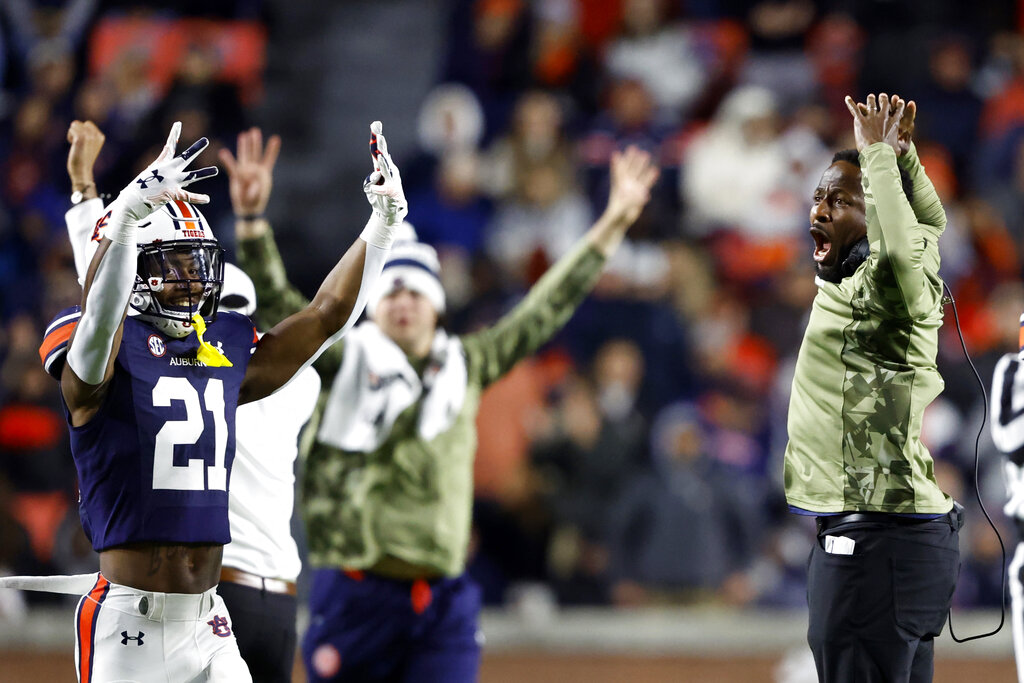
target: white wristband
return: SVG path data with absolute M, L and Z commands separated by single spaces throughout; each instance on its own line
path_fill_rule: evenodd
M 112 212 L 102 235 L 114 242 L 133 248 L 137 243 L 137 221 L 132 218 L 120 200 L 116 200 L 107 208 Z
M 359 237 L 369 244 L 373 245 L 385 250 L 390 249 L 394 240 L 396 224 L 389 226 L 385 222 L 376 212 L 372 212 L 370 218 Z

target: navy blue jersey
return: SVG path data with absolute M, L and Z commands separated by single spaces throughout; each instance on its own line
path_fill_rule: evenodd
M 200 543 L 225 544 L 230 541 L 228 517 L 228 486 L 235 449 L 235 414 L 240 386 L 257 339 L 251 320 L 239 313 L 221 313 L 205 332 L 205 340 L 223 351 L 233 367 L 208 367 L 196 359 L 199 342 L 194 333 L 183 339 L 168 338 L 149 324 L 127 317 L 113 377 L 102 407 L 88 423 L 80 427 L 70 427 L 72 451 L 79 476 L 81 521 L 86 534 L 96 551 L 132 542 Z M 78 321 L 71 312 L 63 311 L 51 326 L 41 352 L 52 374 L 59 376 L 62 343 L 53 343 Z

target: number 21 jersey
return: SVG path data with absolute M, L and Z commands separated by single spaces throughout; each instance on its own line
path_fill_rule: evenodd
M 79 478 L 81 523 L 95 551 L 138 542 L 227 544 L 230 540 L 228 517 L 228 486 L 235 449 L 235 414 L 240 386 L 258 338 L 248 317 L 234 313 L 220 313 L 203 337 L 230 359 L 232 367 L 208 367 L 196 359 L 199 343 L 195 333 L 181 340 L 164 336 L 159 330 L 137 319 L 127 318 L 109 390 L 102 406 L 87 424 L 77 427 L 69 425 L 71 446 Z M 48 329 L 40 353 L 47 371 L 59 378 L 68 337 L 81 315 L 77 308 L 62 311 Z

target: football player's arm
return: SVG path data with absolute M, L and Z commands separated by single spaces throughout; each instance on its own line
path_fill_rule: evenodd
M 268 221 L 261 218 L 252 221 L 236 219 L 237 253 L 240 267 L 252 278 L 256 292 L 257 308 L 254 317 L 259 329 L 269 329 L 288 317 L 302 311 L 311 302 L 288 281 L 284 263 L 276 244 L 273 231 Z M 326 382 L 332 379 L 341 365 L 344 352 L 344 339 L 327 348 L 312 365 Z
M 134 285 L 137 269 L 137 223 L 168 200 L 179 199 L 196 203 L 207 203 L 209 198 L 182 189 L 194 181 L 215 175 L 218 169 L 212 167 L 186 172 L 184 167 L 209 144 L 205 137 L 178 156 L 174 155 L 181 123 L 175 123 L 160 156 L 123 190 L 108 210 L 106 235 L 95 255 L 87 276 L 81 317 L 68 344 L 67 360 L 61 375 L 62 393 L 72 415 L 72 423 L 77 427 L 88 421 L 100 406 L 112 375 L 121 337 L 128 301 Z M 151 174 L 160 178 L 143 183 L 139 180 Z
M 257 400 L 271 394 L 312 363 L 351 328 L 362 313 L 370 292 L 380 275 L 392 243 L 396 226 L 402 222 L 408 210 L 398 169 L 389 155 L 379 121 L 371 125 L 370 148 L 375 170 L 364 182 L 364 191 L 373 209 L 370 219 L 360 236 L 329 274 L 308 306 L 275 326 L 261 338 L 251 359 L 240 392 L 240 403 Z
M 269 222 L 264 216 L 273 188 L 273 170 L 281 148 L 281 138 L 276 135 L 269 136 L 265 145 L 261 128 L 253 127 L 238 134 L 235 154 L 225 148 L 220 151 L 220 156 L 228 175 L 230 196 L 235 217 L 235 234 L 239 266 L 251 277 L 256 295 L 257 307 L 253 317 L 259 330 L 267 330 L 306 308 L 311 302 L 290 283 Z M 341 364 L 344 343 L 335 343 L 325 350 L 313 366 L 326 382 L 333 378 Z
M 485 386 L 498 379 L 523 358 L 532 353 L 564 326 L 578 306 L 595 285 L 605 263 L 614 253 L 650 198 L 650 190 L 658 176 L 658 169 L 652 163 L 649 155 L 631 146 L 625 152 L 613 154 L 610 170 L 612 180 L 608 203 L 605 211 L 573 249 L 548 270 L 517 306 L 492 327 L 462 338 L 471 370 Z

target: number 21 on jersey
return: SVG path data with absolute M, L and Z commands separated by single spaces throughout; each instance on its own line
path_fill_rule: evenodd
M 226 490 L 227 471 L 225 465 L 225 454 L 228 434 L 225 412 L 223 380 L 214 378 L 208 380 L 203 396 L 203 403 L 212 416 L 214 428 L 214 463 L 208 466 L 203 458 L 191 458 L 186 465 L 174 465 L 174 450 L 176 445 L 194 445 L 202 436 L 205 426 L 199 393 L 185 377 L 165 377 L 159 379 L 153 389 L 153 406 L 158 407 L 170 407 L 173 400 L 184 401 L 187 419 L 167 421 L 155 437 L 153 480 L 153 489 L 188 490 Z

